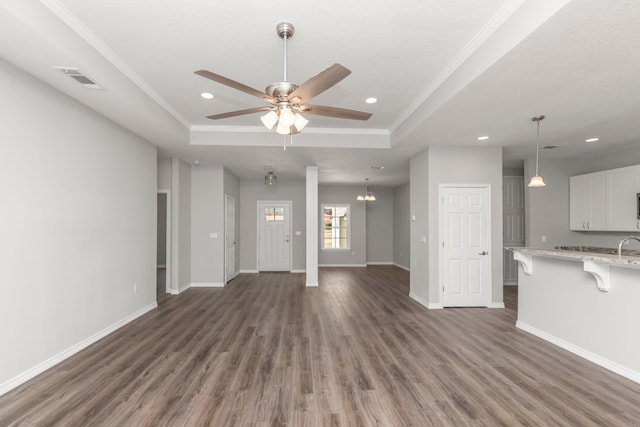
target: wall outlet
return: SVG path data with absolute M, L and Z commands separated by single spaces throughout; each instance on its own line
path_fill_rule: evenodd
M 139 284 L 135 283 L 133 285 L 133 292 L 136 293 L 137 293 L 138 289 L 138 285 Z
M 302 234 L 302 232 L 300 231 L 295 231 L 295 235 L 297 236 L 301 236 Z

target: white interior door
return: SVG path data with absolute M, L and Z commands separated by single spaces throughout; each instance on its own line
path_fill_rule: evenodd
M 233 197 L 225 195 L 225 283 L 226 283 L 233 279 L 236 275 L 235 266 L 235 250 L 236 246 L 235 231 L 235 201 Z
M 258 201 L 258 271 L 290 271 L 291 267 L 291 201 L 280 202 L 264 201 Z
M 449 187 L 443 186 L 441 190 L 442 209 L 441 214 L 442 258 L 443 298 L 443 306 L 488 306 L 490 301 L 491 268 L 490 239 L 490 187 Z

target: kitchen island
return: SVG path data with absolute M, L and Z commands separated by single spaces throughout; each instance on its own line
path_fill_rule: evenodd
M 544 249 L 521 247 L 513 247 L 514 259 L 519 262 L 518 285 L 518 306 L 517 327 L 548 341 L 630 379 L 640 384 L 640 256 L 619 256 L 615 253 L 599 253 L 557 249 Z

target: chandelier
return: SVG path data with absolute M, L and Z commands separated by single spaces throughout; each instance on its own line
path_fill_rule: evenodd
M 376 199 L 375 195 L 371 192 L 368 189 L 368 182 L 369 178 L 365 178 L 365 190 L 363 194 L 358 194 L 356 198 L 356 200 L 361 201 L 375 201 Z

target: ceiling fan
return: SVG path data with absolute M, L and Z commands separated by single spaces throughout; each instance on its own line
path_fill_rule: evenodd
M 277 123 L 276 132 L 285 135 L 292 135 L 300 132 L 308 122 L 300 113 L 338 118 L 361 120 L 368 120 L 372 114 L 349 109 L 311 104 L 306 103 L 311 99 L 335 85 L 349 75 L 351 71 L 338 63 L 334 64 L 306 81 L 299 86 L 287 81 L 287 39 L 292 37 L 295 29 L 291 23 L 281 22 L 276 26 L 277 34 L 283 39 L 284 55 L 284 74 L 283 81 L 271 84 L 263 92 L 215 73 L 205 70 L 194 71 L 196 74 L 262 99 L 272 105 L 212 115 L 206 117 L 215 120 L 266 111 L 268 112 L 260 119 L 269 130 Z

